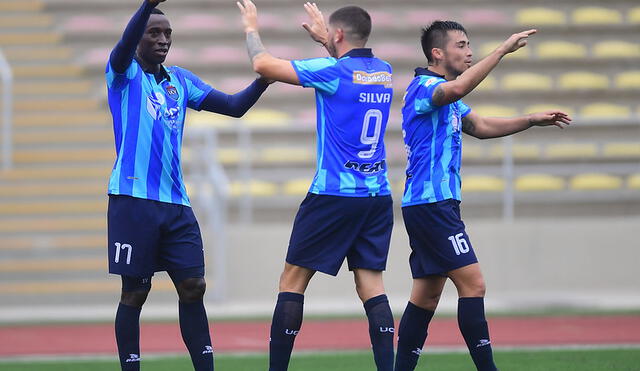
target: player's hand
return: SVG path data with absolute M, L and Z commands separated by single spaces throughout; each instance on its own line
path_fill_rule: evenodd
M 250 0 L 244 0 L 236 2 L 240 10 L 242 17 L 243 24 L 245 28 L 245 33 L 253 32 L 254 31 L 258 31 L 257 9 L 254 3 Z
M 312 39 L 317 42 L 324 46 L 328 41 L 328 31 L 323 16 L 321 12 L 315 3 L 310 3 L 308 2 L 304 4 L 304 7 L 311 20 L 311 24 L 305 23 L 302 24 L 303 28 L 307 31 Z
M 561 111 L 555 110 L 540 112 L 529 115 L 529 121 L 532 126 L 549 126 L 554 125 L 562 129 L 566 126 L 570 125 L 572 118 L 567 114 Z
M 538 32 L 535 28 L 530 30 L 524 31 L 512 35 L 505 41 L 503 43 L 498 49 L 503 55 L 514 52 L 523 47 L 527 45 L 528 37 Z

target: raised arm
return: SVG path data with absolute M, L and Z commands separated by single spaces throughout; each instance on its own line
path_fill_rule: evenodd
M 432 98 L 433 103 L 440 106 L 452 103 L 461 99 L 474 89 L 490 72 L 500 61 L 506 54 L 514 52 L 527 44 L 527 38 L 538 31 L 533 29 L 514 34 L 489 55 L 473 66 L 464 72 L 454 80 L 439 85 L 434 91 Z
M 257 10 L 254 4 L 249 0 L 243 0 L 241 4 L 238 0 L 237 4 L 241 13 L 245 30 L 247 49 L 254 71 L 267 79 L 284 82 L 296 85 L 300 85 L 299 79 L 290 61 L 274 57 L 268 53 L 263 45 L 258 31 Z
M 486 139 L 507 136 L 528 129 L 533 126 L 549 126 L 553 125 L 562 129 L 572 121 L 571 117 L 564 112 L 552 110 L 511 118 L 482 117 L 472 111 L 466 116 L 462 120 L 463 127 L 462 128 L 465 133 L 480 139 Z
M 200 109 L 234 117 L 241 117 L 254 105 L 265 90 L 269 84 L 265 79 L 261 78 L 256 80 L 244 90 L 232 95 L 226 94 L 217 90 L 213 89 L 201 103 Z
M 144 33 L 146 25 L 150 17 L 152 10 L 161 2 L 167 1 L 165 0 L 144 0 L 141 6 L 131 19 L 126 27 L 121 40 L 117 44 L 112 51 L 110 57 L 110 63 L 113 70 L 118 73 L 124 73 L 132 62 L 134 57 L 137 46 L 141 39 Z
M 303 5 L 311 21 L 311 24 L 305 23 L 302 24 L 303 28 L 308 32 L 310 36 L 314 41 L 320 43 L 330 54 L 331 52 L 328 46 L 328 30 L 322 13 L 317 6 L 316 3 L 310 3 L 308 2 Z

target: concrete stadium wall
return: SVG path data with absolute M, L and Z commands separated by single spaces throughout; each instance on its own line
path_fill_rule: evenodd
M 487 309 L 491 311 L 537 309 L 552 307 L 568 307 L 610 309 L 640 308 L 640 287 L 636 273 L 640 255 L 640 246 L 634 232 L 640 225 L 640 218 L 600 219 L 589 218 L 568 220 L 555 219 L 537 220 L 519 220 L 510 224 L 499 221 L 467 220 L 467 230 L 481 263 L 487 284 Z M 291 226 L 283 223 L 228 227 L 228 295 L 225 301 L 208 305 L 210 314 L 269 314 L 275 302 L 278 279 L 282 268 Z M 307 291 L 305 309 L 306 313 L 357 313 L 363 310 L 354 290 L 353 279 L 345 264 L 336 279 L 320 273 L 315 276 Z M 411 283 L 407 260 L 409 252 L 408 241 L 402 222 L 398 220 L 394 231 L 385 284 L 394 310 L 401 311 L 406 303 Z M 454 286 L 448 283 L 440 307 L 444 311 L 455 310 L 457 297 Z M 209 262 L 209 270 L 215 266 Z M 217 307 L 226 308 L 223 313 Z

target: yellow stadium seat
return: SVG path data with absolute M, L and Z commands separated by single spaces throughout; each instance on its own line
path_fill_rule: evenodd
M 194 111 L 189 113 L 186 117 L 186 126 L 188 127 L 192 126 L 199 127 L 207 127 L 224 128 L 231 127 L 238 124 L 238 122 L 235 122 L 229 117 L 205 111 Z
M 640 157 L 640 142 L 622 142 L 618 143 L 606 143 L 603 148 L 603 156 L 616 158 L 621 157 L 635 157 L 633 158 Z
M 526 107 L 523 112 L 526 114 L 531 113 L 541 112 L 555 110 L 559 110 L 569 115 L 574 115 L 575 111 L 573 108 L 567 106 L 555 104 L 546 104 L 537 104 L 531 105 Z
M 462 180 L 462 188 L 463 192 L 499 192 L 504 190 L 504 182 L 501 178 L 493 176 L 479 175 L 470 175 L 468 176 L 464 176 Z
M 17 0 L 9 1 L 5 0 L 5 1 L 0 2 L 0 12 L 37 12 L 43 10 L 45 5 L 43 1 L 37 0 Z
M 627 181 L 627 187 L 630 189 L 640 189 L 640 174 L 634 174 L 630 176 L 629 177 Z
M 623 21 L 621 13 L 617 10 L 608 8 L 598 7 L 582 7 L 573 11 L 572 18 L 574 24 L 598 25 L 619 24 Z
M 537 159 L 541 157 L 541 149 L 539 145 L 535 144 L 513 144 L 512 149 L 512 154 L 515 159 Z M 501 145 L 494 145 L 490 150 L 488 155 L 492 158 L 496 158 L 500 159 L 504 157 L 504 147 Z
M 502 44 L 502 42 L 496 42 L 489 42 L 482 45 L 480 50 L 480 54 L 481 58 L 486 56 L 493 52 L 496 48 Z M 531 52 L 530 48 L 525 47 L 520 49 L 513 53 L 509 53 L 505 58 L 514 58 L 525 59 L 531 57 Z
M 640 57 L 640 44 L 639 44 L 616 40 L 611 40 L 607 41 L 602 41 L 595 44 L 592 48 L 592 53 L 594 57 L 603 58 L 635 58 Z
M 462 155 L 464 160 L 477 159 L 479 159 L 483 157 L 484 149 L 483 151 L 483 146 L 479 145 L 469 144 L 463 144 Z
M 624 89 L 640 89 L 640 71 L 626 71 L 628 72 L 623 72 L 616 75 L 615 80 L 615 84 L 617 88 Z
M 606 174 L 588 173 L 590 174 L 581 174 L 573 177 L 570 182 L 570 188 L 576 190 L 604 190 L 617 189 L 621 187 L 623 183 L 621 178 L 619 177 Z
M 287 112 L 278 110 L 262 109 L 257 109 L 255 110 L 251 110 L 243 116 L 243 120 L 248 126 L 253 127 L 283 127 L 289 125 L 291 117 Z
M 497 87 L 497 80 L 492 76 L 488 76 L 473 90 L 480 91 L 484 91 L 495 90 Z
M 549 41 L 540 43 L 537 48 L 537 54 L 539 58 L 543 59 L 566 58 L 585 58 L 587 55 L 587 48 L 582 44 L 558 40 L 556 41 Z
M 308 192 L 310 185 L 310 179 L 306 178 L 302 178 L 300 179 L 296 179 L 288 181 L 284 184 L 283 189 L 283 193 L 286 195 L 296 196 L 300 196 L 304 195 Z
M 38 33 L 6 33 L 2 32 L 4 33 L 0 33 L 0 46 L 27 45 L 33 45 L 56 44 L 60 43 L 62 40 L 62 35 L 58 33 L 54 32 Z
M 640 24 L 640 7 L 637 7 L 633 9 L 628 13 L 628 21 L 631 23 L 636 24 Z
M 549 76 L 541 74 L 529 73 L 511 73 L 502 78 L 502 87 L 506 90 L 515 90 L 519 91 L 524 90 L 533 90 L 542 91 L 551 90 L 553 86 L 552 78 Z
M 242 182 L 236 181 L 232 182 L 230 186 L 230 195 L 233 197 L 239 197 L 245 195 L 250 195 L 254 197 L 267 197 L 272 196 L 277 194 L 277 188 L 275 184 L 268 182 L 264 181 L 252 180 L 247 184 Z
M 294 148 L 290 147 L 272 147 L 263 149 L 258 158 L 264 162 L 273 163 L 291 162 L 302 163 L 314 161 L 315 155 L 314 151 L 309 148 L 298 147 Z
M 239 163 L 243 156 L 248 156 L 249 154 L 243 152 L 238 148 L 219 148 L 217 152 L 218 161 L 222 164 L 226 165 L 235 164 Z
M 514 108 L 505 106 L 497 105 L 479 105 L 472 108 L 475 112 L 482 116 L 499 117 L 507 117 L 516 116 L 519 112 Z
M 608 103 L 594 103 L 584 106 L 580 111 L 580 115 L 586 118 L 594 118 L 617 119 L 623 119 L 631 117 L 631 111 L 630 107 Z
M 559 81 L 559 86 L 561 89 L 580 90 L 603 89 L 609 88 L 609 79 L 607 75 L 588 72 L 571 72 L 561 75 Z
M 519 10 L 516 14 L 516 22 L 521 25 L 532 25 L 536 26 L 541 25 L 562 25 L 567 23 L 565 13 L 558 10 L 539 7 L 535 8 L 527 8 Z
M 598 152 L 597 145 L 592 143 L 560 143 L 556 144 L 551 144 L 546 147 L 545 153 L 547 158 L 556 159 L 574 158 L 579 159 L 596 157 Z
M 527 174 L 529 175 L 524 175 L 517 178 L 515 184 L 515 189 L 518 191 L 546 191 L 563 190 L 565 187 L 565 182 L 563 178 L 556 176 L 545 174 Z

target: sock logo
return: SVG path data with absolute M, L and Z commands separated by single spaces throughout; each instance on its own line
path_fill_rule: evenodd
M 294 336 L 298 335 L 299 331 L 300 330 L 295 330 L 285 329 L 285 334 L 288 335 L 292 335 Z
M 390 333 L 394 333 L 394 327 L 382 327 L 382 325 L 379 329 L 380 332 L 383 333 L 389 332 Z
M 140 356 L 137 354 L 129 354 L 129 358 L 125 361 L 126 363 L 133 362 L 140 362 L 141 360 Z
M 208 345 L 207 344 L 204 348 L 204 351 L 203 349 L 202 354 L 212 354 L 214 353 L 213 348 L 212 346 Z
M 478 344 L 476 345 L 476 349 L 477 348 L 489 345 L 491 344 L 490 340 L 486 339 L 480 339 Z
M 410 352 L 419 356 L 421 355 L 422 351 L 422 349 L 421 348 L 417 348 L 413 350 Z

